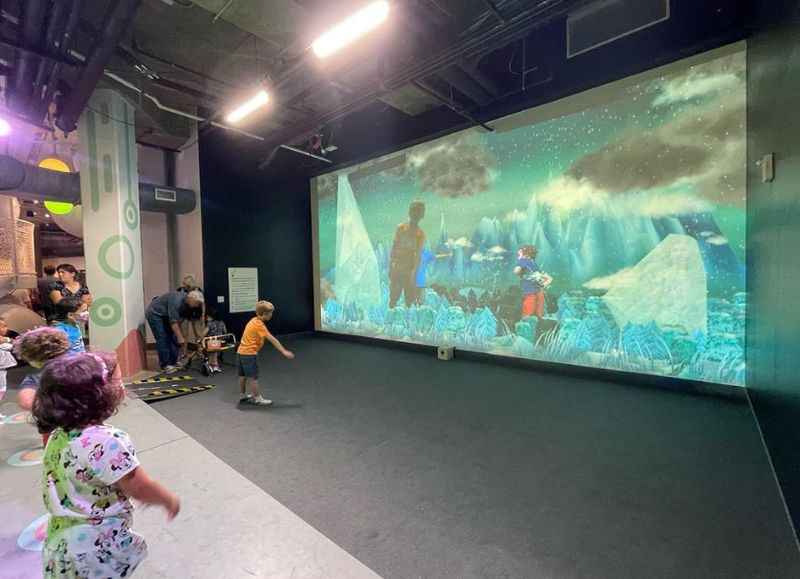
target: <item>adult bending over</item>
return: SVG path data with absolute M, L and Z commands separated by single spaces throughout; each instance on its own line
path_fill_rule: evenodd
M 194 308 L 188 308 L 182 317 L 181 330 L 188 344 L 195 343 L 205 335 L 205 325 L 204 321 L 205 313 L 205 307 L 203 303 L 202 307 Z M 202 295 L 203 291 L 192 274 L 188 274 L 183 277 L 180 287 L 175 290 L 185 295 L 197 289 Z
M 169 292 L 153 299 L 145 311 L 146 318 L 155 339 L 161 369 L 167 373 L 176 371 L 179 358 L 184 357 L 186 353 L 186 341 L 181 328 L 181 321 L 189 309 L 202 307 L 204 301 L 203 294 L 196 289 L 185 294 L 181 292 Z

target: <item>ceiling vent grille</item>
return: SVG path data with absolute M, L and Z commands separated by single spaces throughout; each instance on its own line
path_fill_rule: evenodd
M 670 19 L 670 0 L 600 0 L 568 15 L 567 21 L 567 58 L 574 57 Z
M 158 201 L 170 202 L 175 203 L 177 200 L 177 195 L 175 190 L 156 187 L 154 193 L 155 199 Z

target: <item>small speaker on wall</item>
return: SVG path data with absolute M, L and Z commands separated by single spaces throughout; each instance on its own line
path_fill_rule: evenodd
M 567 41 L 567 58 L 571 58 L 612 42 L 670 19 L 670 0 L 599 0 L 569 14 L 566 27 Z

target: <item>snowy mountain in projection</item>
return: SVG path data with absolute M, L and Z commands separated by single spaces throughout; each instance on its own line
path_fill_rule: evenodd
M 696 241 L 709 279 L 709 290 L 714 293 L 734 293 L 744 288 L 744 267 L 727 242 L 710 213 L 698 213 L 679 216 L 657 217 L 625 215 L 594 215 L 588 212 L 559 213 L 533 197 L 526 211 L 514 210 L 503 219 L 483 216 L 470 238 L 448 239 L 446 230 L 440 233 L 437 254 L 441 256 L 430 278 L 437 282 L 461 284 L 513 283 L 517 280 L 511 274 L 510 262 L 514 260 L 517 248 L 525 243 L 535 245 L 538 250 L 537 264 L 555 278 L 555 287 L 565 288 L 580 286 L 597 278 L 608 276 L 635 265 L 671 234 L 692 236 Z
M 688 334 L 698 331 L 705 334 L 707 330 L 707 277 L 698 241 L 687 235 L 670 234 L 639 262 L 621 275 L 613 276 L 608 285 L 609 289 L 602 299 L 607 305 L 619 327 L 623 328 L 630 324 L 644 324 L 655 322 L 661 328 L 678 328 Z
M 339 302 L 343 304 L 356 304 L 363 307 L 379 304 L 381 297 L 381 288 L 379 267 L 375 251 L 365 228 L 361 213 L 355 199 L 353 191 L 346 175 L 339 175 L 337 195 L 337 234 L 334 290 Z

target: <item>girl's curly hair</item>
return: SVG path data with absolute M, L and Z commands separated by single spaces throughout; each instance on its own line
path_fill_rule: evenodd
M 29 331 L 16 339 L 14 345 L 14 354 L 28 362 L 38 362 L 42 363 L 64 354 L 69 351 L 70 346 L 68 338 L 64 332 L 56 328 L 50 327 L 41 327 Z
M 121 386 L 113 384 L 111 378 L 117 365 L 116 357 L 112 354 L 95 352 L 74 354 L 60 357 L 46 364 L 41 375 L 40 385 L 35 398 L 32 412 L 39 432 L 46 433 L 62 427 L 65 431 L 81 429 L 94 424 L 101 424 L 115 413 L 125 396 L 125 390 Z

